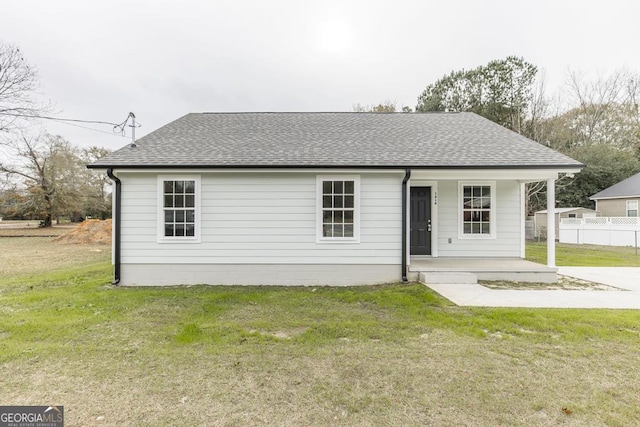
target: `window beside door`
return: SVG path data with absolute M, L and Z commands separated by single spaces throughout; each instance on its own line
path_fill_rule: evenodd
M 496 218 L 495 211 L 496 207 L 495 196 L 495 183 L 491 182 L 461 182 L 459 186 L 459 238 L 478 238 L 482 239 L 491 238 L 495 238 Z

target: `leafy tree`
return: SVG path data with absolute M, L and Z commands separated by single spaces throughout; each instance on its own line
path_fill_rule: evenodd
M 51 227 L 53 219 L 81 209 L 81 172 L 84 167 L 76 149 L 61 137 L 47 134 L 35 137 L 22 134 L 20 138 L 13 139 L 3 145 L 10 154 L 8 159 L 0 161 L 0 172 L 16 177 L 20 180 L 27 191 L 22 206 L 23 214 L 41 218 L 45 227 Z
M 23 219 L 21 206 L 24 205 L 24 196 L 22 191 L 18 190 L 15 184 L 6 179 L 0 190 L 0 218 L 19 219 Z
M 111 181 L 104 173 L 100 173 L 83 167 L 82 179 L 84 186 L 83 195 L 84 193 L 83 215 L 88 216 L 97 217 L 101 219 L 105 219 L 111 216 Z M 80 157 L 83 164 L 90 164 L 109 154 L 110 150 L 104 148 L 93 146 L 82 150 Z
M 590 196 L 640 171 L 640 76 L 624 70 L 616 72 L 605 78 L 588 80 L 578 73 L 570 73 L 562 109 L 559 100 L 554 109 L 546 97 L 543 77 L 536 80 L 537 68 L 520 58 L 508 57 L 471 70 L 455 71 L 426 87 L 418 99 L 417 111 L 473 111 L 493 121 L 585 163 L 587 167 L 573 178 L 563 176 L 556 182 L 559 206 L 576 206 L 593 207 Z M 546 207 L 546 190 L 544 182 L 527 184 L 527 211 L 531 213 Z
M 519 133 L 535 139 L 540 132 L 540 121 L 544 118 L 549 105 L 544 93 L 544 80 L 540 79 L 536 85 L 537 67 L 521 58 L 510 56 L 503 60 L 495 60 L 471 70 L 453 71 L 432 84 L 428 85 L 418 98 L 417 111 L 425 112 L 432 111 L 450 111 L 454 112 L 469 111 L 474 112 Z M 528 184 L 526 188 L 527 193 L 526 197 L 528 210 L 537 209 L 536 197 L 544 188 L 544 182 Z
M 111 202 L 110 181 L 105 175 L 86 168 L 86 164 L 94 162 L 109 153 L 107 149 L 96 147 L 78 149 L 61 137 L 48 134 L 35 137 L 22 134 L 20 138 L 15 138 L 1 145 L 9 155 L 6 160 L 0 160 L 0 172 L 8 179 L 4 196 L 0 201 L 0 211 L 4 211 L 6 216 L 12 216 L 42 219 L 45 226 L 51 226 L 54 218 L 66 217 L 76 219 L 92 216 L 104 219 L 111 215 Z
M 523 133 L 525 122 L 532 97 L 533 87 L 538 68 L 522 59 L 514 56 L 510 56 L 503 60 L 494 60 L 483 66 L 470 70 L 453 71 L 432 84 L 428 85 L 418 98 L 416 110 L 421 112 L 436 111 L 451 111 L 455 112 L 468 111 L 474 112 L 519 133 Z
M 586 164 L 585 168 L 571 180 L 561 191 L 557 192 L 557 200 L 561 206 L 580 206 L 590 208 L 594 208 L 594 202 L 588 198 L 600 191 L 613 185 L 620 181 L 640 172 L 640 161 L 628 151 L 621 150 L 612 145 L 601 144 L 597 145 L 580 147 L 571 150 L 569 154 L 574 158 Z

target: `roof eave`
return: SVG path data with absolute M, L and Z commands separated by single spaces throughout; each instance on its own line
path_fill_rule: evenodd
M 132 165 L 121 164 L 89 164 L 86 168 L 93 169 L 108 169 L 112 168 L 141 169 L 416 169 L 425 170 L 432 169 L 436 170 L 449 169 L 477 169 L 481 170 L 498 169 L 530 169 L 555 170 L 565 173 L 578 173 L 586 166 L 582 164 L 534 165 L 420 165 L 314 165 L 226 165 L 188 164 L 175 165 L 157 164 Z
M 619 199 L 640 198 L 640 194 L 635 194 L 637 195 L 625 195 L 605 196 L 599 196 L 595 195 L 590 197 L 589 199 L 592 200 L 598 200 Z

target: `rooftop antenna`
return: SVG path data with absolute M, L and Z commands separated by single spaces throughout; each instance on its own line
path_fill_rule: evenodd
M 135 130 L 136 126 L 135 119 L 135 114 L 132 112 L 129 113 L 129 118 L 133 119 L 132 120 L 132 124 L 128 126 L 131 127 L 132 131 L 132 139 L 130 147 L 133 148 L 137 147 L 137 145 L 135 141 Z

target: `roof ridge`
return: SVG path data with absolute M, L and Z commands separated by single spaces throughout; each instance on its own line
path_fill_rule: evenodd
M 202 112 L 193 112 L 188 114 L 218 114 L 222 115 L 224 114 L 229 115 L 252 114 L 383 114 L 424 114 L 457 114 L 470 113 L 468 112 L 454 112 L 440 111 L 418 112 L 414 112 L 408 113 L 400 111 L 390 112 L 374 112 L 370 111 L 364 112 L 342 111 L 228 111 L 224 112 L 208 111 L 204 111 Z

